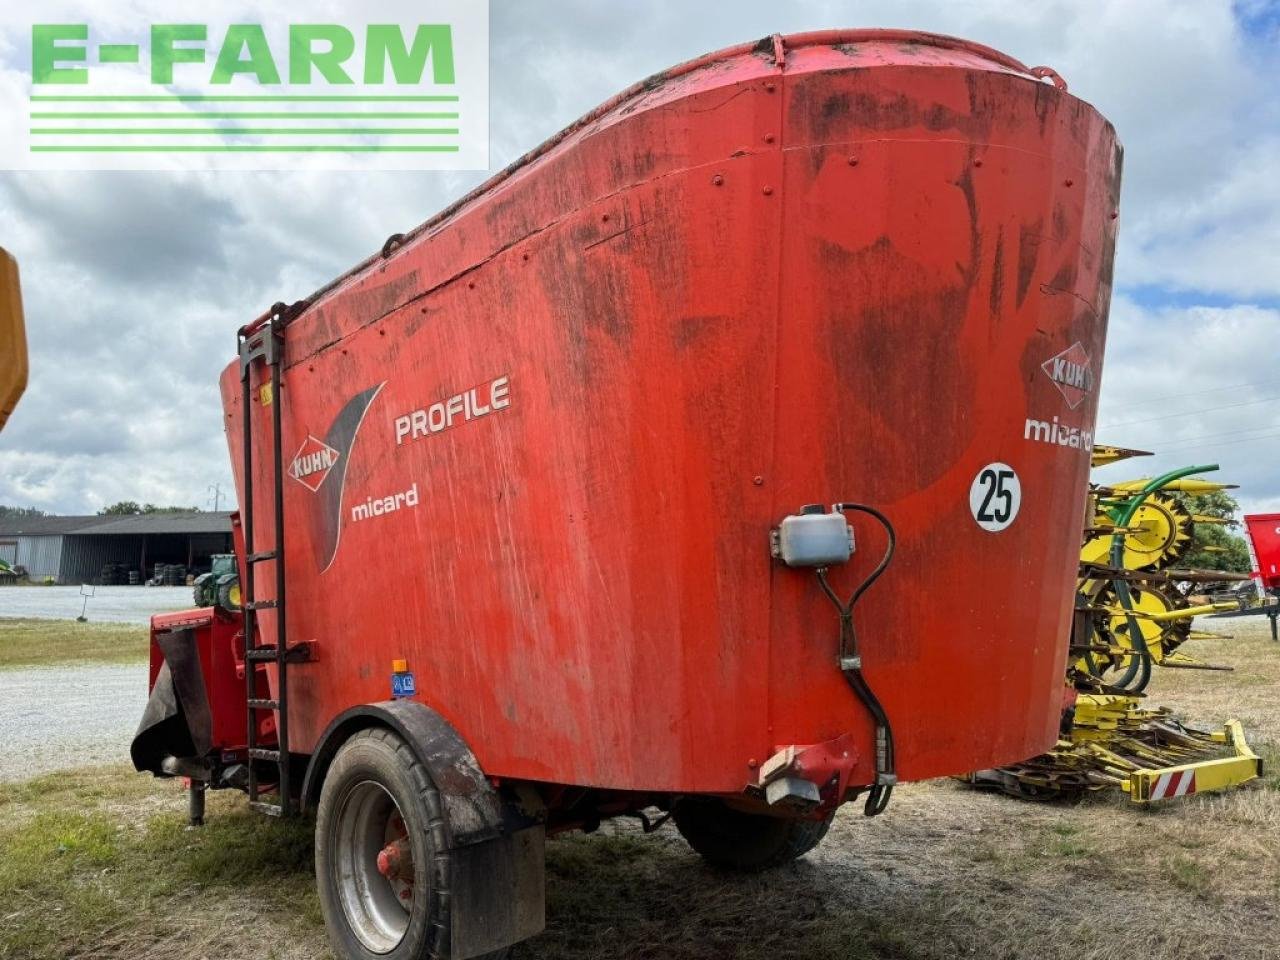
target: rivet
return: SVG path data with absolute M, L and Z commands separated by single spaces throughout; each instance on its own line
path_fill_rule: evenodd
M 775 141 L 775 135 L 770 133 L 765 135 L 763 139 L 765 143 L 770 144 Z
M 767 196 L 772 195 L 774 189 L 770 186 L 764 186 L 762 193 Z
M 427 308 L 423 307 L 425 308 L 421 308 L 420 313 L 425 316 L 428 312 Z
M 469 281 L 467 287 L 468 285 L 468 289 L 475 289 L 475 282 L 473 281 Z
M 711 180 L 712 184 L 716 186 L 720 186 L 724 184 L 724 179 L 722 175 L 716 173 Z
M 854 156 L 850 156 L 848 159 L 848 164 L 851 166 L 857 166 L 859 162 L 858 158 Z
M 983 164 L 983 160 L 980 158 L 976 158 L 973 162 L 974 167 L 981 167 Z
M 1067 178 L 1064 182 L 1064 184 L 1067 188 L 1073 186 L 1074 182 L 1071 178 Z
M 608 222 L 610 218 L 609 214 L 606 213 L 602 215 L 602 222 Z
M 753 770 L 758 768 L 759 764 L 758 760 L 754 758 L 750 758 L 747 763 L 748 767 Z
M 527 261 L 528 261 L 530 257 L 528 253 L 527 252 L 522 254 L 522 260 Z
M 1114 220 L 1118 218 L 1118 211 L 1113 211 L 1110 215 L 1110 219 Z
M 776 84 L 772 82 L 766 82 L 765 86 L 765 90 L 771 93 L 776 90 Z
M 759 486 L 763 485 L 765 479 L 761 476 L 758 475 L 754 477 L 752 481 L 754 485 Z
M 384 336 L 386 335 L 386 331 L 380 328 L 378 332 L 380 336 Z

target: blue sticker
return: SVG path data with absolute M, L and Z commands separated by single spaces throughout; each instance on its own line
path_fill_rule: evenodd
M 397 672 L 392 674 L 392 698 L 402 698 L 411 697 L 416 694 L 416 688 L 414 676 L 413 672 Z

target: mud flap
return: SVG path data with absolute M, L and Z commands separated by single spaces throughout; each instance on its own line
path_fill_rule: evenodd
M 545 829 L 537 824 L 508 832 L 496 838 L 453 851 L 454 865 L 451 878 L 452 918 L 451 942 L 453 958 L 467 958 L 485 955 L 540 933 L 545 927 Z
M 130 749 L 135 769 L 163 776 L 166 759 L 202 759 L 212 750 L 212 719 L 197 647 L 195 630 L 180 629 L 155 634 L 155 640 L 164 658 Z

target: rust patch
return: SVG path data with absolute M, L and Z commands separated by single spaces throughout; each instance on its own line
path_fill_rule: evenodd
M 414 334 L 440 311 L 430 308 L 422 307 L 410 311 L 409 316 L 404 326 L 404 332 L 406 337 L 412 337 Z
M 373 288 L 357 287 L 348 294 L 344 305 L 346 313 L 356 319 L 358 325 L 362 326 L 389 314 L 419 291 L 420 286 L 418 273 L 416 269 L 385 283 Z
M 1070 225 L 1064 204 L 1059 203 L 1054 206 L 1052 218 L 1052 236 L 1055 242 L 1060 244 L 1065 241 L 1070 230 Z
M 992 276 L 989 300 L 990 309 L 993 318 L 998 318 L 1002 312 L 1003 300 L 1004 272 L 1004 253 L 1003 249 L 1004 231 L 998 231 L 993 259 Z
M 887 132 L 923 127 L 933 132 L 952 132 L 975 141 L 986 141 L 994 113 L 986 108 L 975 114 L 966 114 L 940 103 L 918 101 L 902 93 L 859 91 L 834 93 L 823 97 L 819 103 L 813 104 L 805 86 L 798 85 L 792 103 L 792 123 L 809 128 L 817 140 L 829 140 L 845 134 L 850 126 L 873 131 Z
M 513 191 L 511 197 L 497 197 L 489 201 L 483 209 L 484 222 L 494 240 L 495 247 L 507 246 L 513 238 L 526 236 L 536 231 L 540 225 L 534 222 L 534 218 L 531 212 L 536 206 L 519 195 L 519 191 Z
M 1045 83 L 1038 83 L 1036 89 L 1033 105 L 1033 110 L 1037 119 L 1040 136 L 1044 136 L 1052 106 L 1058 101 L 1050 92 L 1056 95 L 1056 89 Z
M 724 315 L 691 315 L 678 318 L 674 323 L 672 328 L 673 342 L 678 350 L 683 351 L 711 335 L 729 326 L 730 318 Z
M 1048 283 L 1042 285 L 1042 291 L 1046 288 L 1075 297 L 1093 309 L 1091 304 L 1074 292 L 1077 281 L 1078 272 L 1074 260 L 1069 260 L 1062 264 Z
M 855 252 L 820 239 L 818 256 L 825 265 L 831 288 L 818 294 L 818 300 L 832 305 L 825 319 L 828 350 L 838 381 L 844 385 L 832 420 L 841 423 L 867 423 L 870 429 L 864 440 L 869 445 L 883 444 L 895 452 L 882 460 L 896 465 L 893 469 L 870 472 L 868 495 L 880 496 L 890 490 L 927 486 L 944 473 L 969 445 L 972 425 L 966 418 L 973 387 L 968 361 L 956 350 L 957 340 L 966 323 L 972 284 L 963 278 L 948 284 L 897 250 L 890 236 L 882 235 L 872 244 Z M 907 398 L 907 402 L 886 404 L 876 399 L 889 396 Z M 926 432 L 933 440 L 922 445 L 913 440 Z
M 659 164 L 659 156 L 650 148 L 643 151 L 634 153 L 628 159 L 621 156 L 615 156 L 610 159 L 609 166 L 613 190 L 622 190 L 640 180 L 648 179 Z
M 847 117 L 851 111 L 851 98 L 849 94 L 841 93 L 828 96 L 820 106 L 817 121 L 815 125 L 815 133 L 825 136 L 834 123 Z
M 1040 245 L 1042 241 L 1043 222 L 1038 220 L 1030 224 L 1024 224 L 1020 227 L 1019 238 L 1017 289 L 1016 294 L 1016 305 L 1019 310 L 1025 301 L 1038 262 Z
M 969 148 L 962 174 L 952 183 L 964 194 L 969 220 L 969 261 L 967 265 L 959 265 L 967 283 L 973 283 L 978 269 L 981 247 L 981 240 L 976 195 L 973 180 L 973 165 L 974 147 Z
M 539 259 L 539 282 L 548 304 L 561 318 L 559 329 L 565 340 L 565 352 L 570 361 L 571 375 L 578 383 L 589 384 L 594 379 L 596 364 L 593 353 L 600 348 L 599 331 L 624 350 L 628 348 L 632 337 L 631 297 L 626 272 L 619 269 L 615 258 L 619 256 L 613 246 L 596 246 L 599 253 L 588 257 L 583 251 L 552 246 L 557 255 L 549 255 Z

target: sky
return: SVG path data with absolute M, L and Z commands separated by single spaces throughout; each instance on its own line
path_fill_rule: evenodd
M 1126 148 L 1119 243 L 1097 440 L 1157 452 L 1158 456 L 1100 470 L 1098 480 L 1115 480 L 1189 464 L 1219 462 L 1247 511 L 1280 511 L 1280 98 L 1275 95 L 1280 57 L 1280 1 L 1150 0 L 1006 2 L 673 2 L 493 0 L 491 7 L 491 167 L 497 170 L 630 83 L 701 53 L 766 35 L 838 27 L 899 27 L 957 35 L 996 47 L 1029 65 L 1049 64 L 1114 124 Z M 211 507 L 210 484 L 232 489 L 215 379 L 234 353 L 234 330 L 273 302 L 300 299 L 483 180 L 485 173 L 0 173 L 0 241 L 22 264 L 32 370 L 28 391 L 0 438 L 0 503 L 87 514 L 119 500 Z M 0 42 L 0 68 L 15 53 Z

